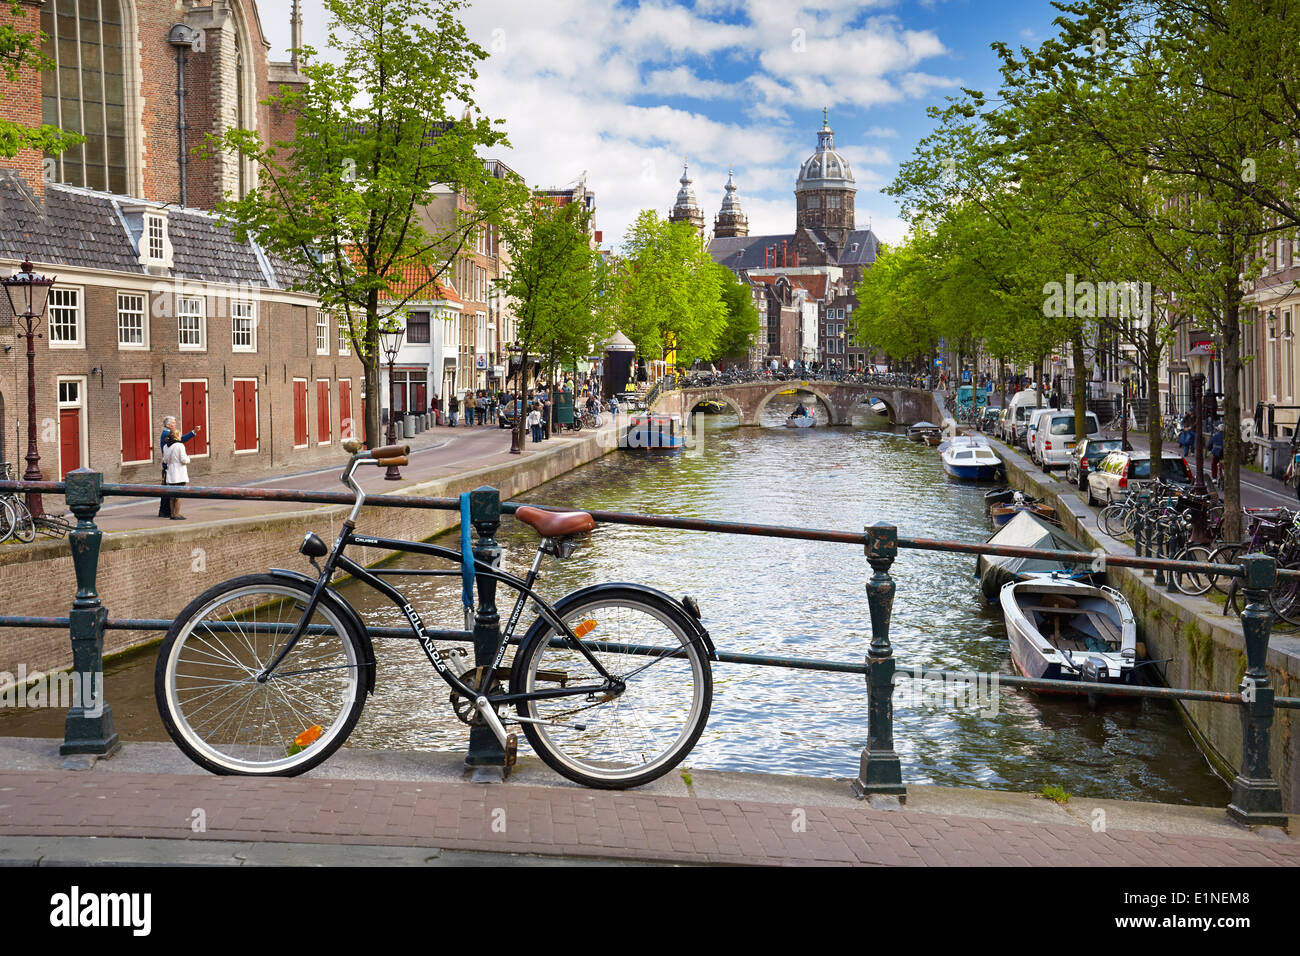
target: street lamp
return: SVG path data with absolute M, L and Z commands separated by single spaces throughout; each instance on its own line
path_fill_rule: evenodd
M 519 364 L 517 373 L 518 379 L 517 386 L 519 394 L 509 399 L 513 406 L 511 410 L 517 419 L 512 423 L 510 454 L 522 454 L 520 420 L 523 416 L 523 410 L 526 406 L 523 400 L 523 394 L 522 384 L 524 380 L 524 373 L 522 363 L 522 349 L 516 345 L 510 345 L 507 350 L 510 356 L 507 363 L 513 366 L 517 360 Z M 510 371 L 508 366 L 507 371 L 507 386 L 510 380 Z
M 26 456 L 27 468 L 23 477 L 24 481 L 38 482 L 43 480 L 36 443 L 36 394 L 34 372 L 35 347 L 34 340 L 42 335 L 34 330 L 36 323 L 45 314 L 51 289 L 55 278 L 35 274 L 33 264 L 25 260 L 16 274 L 1 280 L 13 315 L 22 321 L 25 331 L 18 334 L 26 338 L 28 375 L 28 447 Z M 34 518 L 44 515 L 42 499 L 39 493 L 29 492 L 26 497 L 27 506 Z
M 395 361 L 405 333 L 405 326 L 391 317 L 388 322 L 379 332 L 381 348 L 386 357 L 389 370 L 389 419 L 387 437 L 387 444 L 392 445 L 396 443 L 395 424 L 395 374 L 394 369 Z M 396 465 L 388 465 L 384 480 L 401 480 L 402 476 Z
M 1195 422 L 1196 463 L 1197 479 L 1192 492 L 1198 503 L 1194 514 L 1193 543 L 1201 544 L 1206 542 L 1208 534 L 1205 524 L 1205 504 L 1208 492 L 1204 479 L 1204 445 L 1203 394 L 1206 378 L 1213 356 L 1213 349 L 1204 345 L 1199 345 L 1189 351 L 1187 357 L 1188 365 L 1193 374 L 1192 381 Z

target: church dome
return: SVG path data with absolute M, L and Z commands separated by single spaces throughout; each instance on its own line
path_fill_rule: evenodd
M 796 182 L 796 193 L 806 190 L 837 189 L 856 190 L 856 184 L 849 163 L 834 147 L 833 132 L 825 120 L 823 128 L 819 131 L 817 150 L 801 165 Z

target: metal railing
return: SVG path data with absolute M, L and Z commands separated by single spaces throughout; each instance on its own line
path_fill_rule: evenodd
M 867 687 L 867 741 L 853 787 L 860 796 L 889 795 L 906 799 L 900 759 L 894 748 L 893 699 L 895 676 L 902 673 L 925 678 L 970 678 L 974 675 L 897 665 L 889 635 L 896 585 L 891 570 L 900 549 L 1023 558 L 1045 558 L 1066 565 L 1092 566 L 1099 556 L 1092 552 L 1065 552 L 1012 546 L 900 536 L 893 525 L 876 524 L 854 532 L 585 509 L 600 523 L 825 542 L 862 547 L 871 573 L 866 583 L 871 640 L 862 663 L 718 651 L 718 662 L 865 675 Z M 1252 553 L 1233 566 L 1137 555 L 1106 555 L 1107 566 L 1233 576 L 1239 579 L 1247 601 L 1241 620 L 1247 667 L 1236 692 L 1129 685 L 997 675 L 997 687 L 1230 704 L 1241 707 L 1243 754 L 1227 811 L 1236 820 L 1250 824 L 1285 825 L 1281 791 L 1269 767 L 1270 730 L 1277 708 L 1300 709 L 1300 698 L 1276 697 L 1264 664 L 1273 616 L 1268 595 L 1279 575 L 1298 576 L 1300 572 L 1280 571 L 1272 556 Z M 77 469 L 62 482 L 0 482 L 0 491 L 63 494 L 78 522 L 69 539 L 78 588 L 68 618 L 0 616 L 0 628 L 70 628 L 75 673 L 102 674 L 103 637 L 106 630 L 165 631 L 173 622 L 159 619 L 109 619 L 96 590 L 101 531 L 94 521 L 105 497 L 160 497 L 353 505 L 351 494 L 243 487 L 235 488 L 103 483 L 100 473 Z M 106 699 L 91 708 L 73 706 L 67 717 L 62 753 L 112 753 L 119 744 Z M 432 632 L 441 639 L 474 643 L 476 664 L 489 663 L 500 637 L 494 589 L 481 577 L 473 630 Z M 495 489 L 481 488 L 472 493 L 471 521 L 477 534 L 475 559 L 490 561 L 501 553 L 494 537 L 503 515 L 512 515 L 524 502 L 501 502 Z M 368 507 L 459 510 L 459 498 L 384 495 L 365 499 Z M 472 732 L 466 763 L 480 765 L 504 762 L 505 756 L 494 739 Z M 379 638 L 411 637 L 405 628 L 368 627 L 371 636 Z

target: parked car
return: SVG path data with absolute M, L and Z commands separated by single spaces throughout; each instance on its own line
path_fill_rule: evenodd
M 1058 410 L 1047 407 L 1034 408 L 1029 411 L 1025 434 L 1025 447 L 1031 459 L 1035 464 L 1039 463 L 1038 440 L 1041 424 L 1050 416 L 1058 413 Z
M 1068 409 L 1043 416 L 1037 438 L 1037 457 L 1043 471 L 1048 472 L 1055 467 L 1068 467 L 1071 454 L 1079 439 L 1074 412 Z M 1100 422 L 1094 412 L 1086 412 L 1084 438 L 1097 435 L 1101 432 Z
M 1151 479 L 1150 451 L 1127 451 L 1117 450 L 1107 454 L 1095 468 L 1090 470 L 1087 481 L 1088 504 L 1109 504 L 1149 483 Z M 1162 458 L 1159 477 L 1166 481 L 1190 487 L 1192 483 L 1191 469 L 1186 460 L 1179 454 L 1167 451 L 1162 453 Z
M 1025 440 L 1029 414 L 1041 404 L 1036 386 L 1018 392 L 1010 398 L 1007 406 L 1008 412 L 1003 418 L 1003 438 L 1013 445 L 1022 444 Z
M 516 399 L 511 402 L 506 403 L 501 406 L 498 417 L 498 425 L 500 429 L 512 428 L 515 426 L 522 409 L 523 403 L 521 399 Z
M 1071 453 L 1066 476 L 1067 480 L 1081 491 L 1086 491 L 1088 474 L 1097 467 L 1103 457 L 1111 452 L 1121 449 L 1121 440 L 1088 438 L 1078 442 Z
M 979 420 L 978 425 L 979 429 L 985 432 L 996 433 L 996 428 L 1000 420 L 1002 409 L 996 406 L 990 406 L 985 408 Z

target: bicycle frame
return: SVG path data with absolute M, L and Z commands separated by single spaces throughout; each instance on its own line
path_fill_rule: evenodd
M 505 744 L 505 730 L 492 704 L 517 704 L 525 701 L 609 693 L 620 684 L 563 621 L 546 600 L 533 590 L 542 556 L 554 549 L 550 539 L 541 540 L 528 575 L 522 579 L 492 566 L 476 565 L 474 572 L 515 589 L 517 597 L 506 626 L 502 629 L 491 667 L 484 668 L 479 687 L 470 686 L 441 658 L 432 633 L 426 628 L 413 606 L 399 590 L 382 579 L 382 575 L 460 576 L 461 570 L 413 569 L 367 569 L 344 555 L 345 548 L 352 544 L 398 552 L 424 555 L 463 564 L 463 557 L 460 551 L 425 543 L 355 534 L 356 517 L 364 503 L 364 493 L 352 478 L 356 467 L 366 460 L 354 458 L 342 480 L 358 497 L 351 514 L 343 523 L 338 538 L 326 557 L 308 604 L 282 649 L 257 677 L 258 682 L 266 682 L 302 636 L 336 571 L 343 571 L 385 596 L 400 610 L 436 672 L 457 693 L 471 700 L 495 735 Z M 600 684 L 586 684 L 520 694 L 505 693 L 488 696 L 484 691 L 501 664 L 526 604 L 530 599 L 558 635 L 581 653 L 605 681 Z M 472 639 L 473 631 L 458 632 Z

